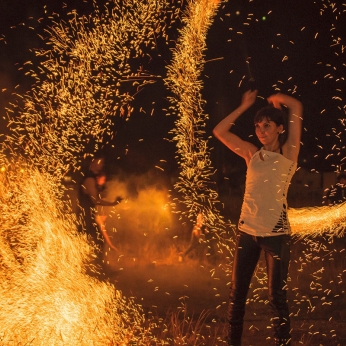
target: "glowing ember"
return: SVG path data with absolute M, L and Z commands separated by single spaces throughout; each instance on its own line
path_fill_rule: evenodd
M 179 163 L 181 168 L 179 181 L 175 184 L 175 188 L 182 196 L 182 202 L 187 208 L 187 216 L 195 221 L 198 211 L 202 212 L 210 229 L 222 231 L 225 226 L 223 219 L 217 210 L 218 194 L 211 187 L 211 177 L 214 173 L 211 163 L 208 141 L 205 137 L 205 123 L 208 117 L 203 110 L 204 101 L 201 96 L 202 83 L 200 77 L 204 64 L 203 53 L 206 48 L 206 33 L 212 22 L 212 18 L 215 14 L 217 1 L 201 1 L 191 2 L 183 20 L 186 24 L 180 33 L 181 35 L 174 50 L 173 61 L 168 67 L 168 76 L 166 80 L 166 84 L 176 96 L 170 98 L 174 108 L 177 113 L 178 119 L 175 123 L 176 127 L 173 131 L 174 139 L 177 143 L 177 152 L 179 156 Z
M 335 237 L 333 236 L 341 237 L 344 235 L 346 228 L 346 202 L 339 205 L 317 207 L 311 208 L 289 209 L 289 218 L 292 229 L 292 233 L 296 236 L 301 238 L 304 237 L 313 237 L 322 236 Z
M 141 70 L 135 63 L 155 49 L 157 36 L 167 37 L 166 28 L 179 16 L 171 1 L 156 0 L 119 2 L 114 0 L 101 12 L 95 5 L 94 12 L 88 17 L 80 17 L 75 10 L 70 12 L 68 21 L 62 21 L 56 16 L 52 25 L 47 31 L 48 47 L 35 52 L 42 62 L 36 67 L 29 61 L 23 67 L 36 82 L 26 95 L 18 95 L 20 102 L 7 108 L 12 134 L 7 137 L 0 152 L 0 279 L 0 340 L 3 345 L 81 345 L 147 345 L 153 339 L 150 329 L 143 328 L 145 320 L 140 306 L 127 299 L 109 283 L 101 282 L 87 274 L 94 249 L 89 246 L 84 235 L 76 232 L 77 221 L 69 205 L 62 201 L 63 190 L 61 179 L 69 169 L 79 169 L 79 158 L 89 145 L 92 152 L 112 139 L 113 120 L 115 116 L 129 117 L 133 111 L 132 103 L 136 94 L 148 84 L 154 83 L 160 77 Z M 183 204 L 187 211 L 182 213 L 194 220 L 198 211 L 202 211 L 208 226 L 219 240 L 219 252 L 223 251 L 226 223 L 217 209 L 218 195 L 211 186 L 213 171 L 204 125 L 208 119 L 203 109 L 205 102 L 201 96 L 202 83 L 200 77 L 205 63 L 203 53 L 206 48 L 206 35 L 215 14 L 219 0 L 190 1 L 183 20 L 184 27 L 181 31 L 165 83 L 173 93 L 170 111 L 178 116 L 173 131 L 181 170 L 179 180 L 174 187 L 183 197 L 176 202 Z M 303 238 L 305 249 L 295 261 L 299 268 L 298 273 L 307 271 L 306 264 L 316 264 L 321 267 L 311 269 L 310 291 L 325 291 L 325 304 L 332 304 L 328 299 L 331 284 L 323 287 L 320 281 L 326 269 L 317 261 L 333 254 L 317 237 L 325 235 L 330 238 L 344 235 L 346 203 L 331 207 L 290 209 L 289 215 L 293 233 L 298 239 Z M 333 17 L 330 47 L 334 50 L 337 64 L 321 63 L 328 73 L 312 84 L 328 81 L 335 82 L 333 100 L 344 115 L 339 119 L 344 131 L 331 130 L 336 141 L 326 159 L 335 153 L 343 163 L 344 146 L 342 140 L 345 129 L 345 106 L 342 94 L 344 77 L 338 78 L 335 72 L 345 67 L 344 61 L 345 45 L 335 29 L 343 10 L 330 1 L 321 1 L 321 16 L 330 11 Z M 272 85 L 275 90 L 287 89 L 294 94 L 298 90 L 291 76 Z M 301 296 L 298 288 L 292 287 L 291 291 L 296 293 L 296 316 L 303 301 L 313 311 L 312 297 Z M 280 47 L 281 33 L 271 47 L 280 50 L 280 62 L 285 65 L 290 59 L 289 50 Z M 255 269 L 258 282 L 267 279 L 262 267 Z M 258 291 L 254 289 L 248 301 L 262 301 Z M 249 26 L 257 18 L 250 12 L 243 26 Z M 343 267 L 335 276 L 338 285 L 343 284 Z M 226 243 L 226 249 L 231 253 L 233 248 Z M 296 43 L 288 38 L 291 47 Z M 269 19 L 270 12 L 261 19 Z
M 36 50 L 36 54 L 41 60 L 40 66 L 34 67 L 30 61 L 24 66 L 31 69 L 26 73 L 33 77 L 36 82 L 29 93 L 18 96 L 24 104 L 24 110 L 14 107 L 8 111 L 12 120 L 10 124 L 13 133 L 7 140 L 17 147 L 23 147 L 25 156 L 60 179 L 70 167 L 78 169 L 78 159 L 88 146 L 91 152 L 103 145 L 113 137 L 112 129 L 114 116 L 129 117 L 133 110 L 131 103 L 139 90 L 149 83 L 153 83 L 157 77 L 137 69 L 134 65 L 130 65 L 129 61 L 140 63 L 140 59 L 156 46 L 157 37 L 165 34 L 165 28 L 161 23 L 165 21 L 165 14 L 168 7 L 166 1 L 151 1 L 145 2 L 129 1 L 122 5 L 117 2 L 108 5 L 102 14 L 96 6 L 94 12 L 88 17 L 79 17 L 76 11 L 69 12 L 69 22 L 56 20 L 47 31 L 48 35 L 47 49 Z
M 46 345 L 48 339 L 50 345 L 93 345 L 118 344 L 128 338 L 135 340 L 140 337 L 140 326 L 143 322 L 143 317 L 138 306 L 127 300 L 111 285 L 97 280 L 86 274 L 93 250 L 88 244 L 85 235 L 77 234 L 75 216 L 56 194 L 58 187 L 53 183 L 50 175 L 41 173 L 34 167 L 27 168 L 24 172 L 20 172 L 18 166 L 14 165 L 2 175 L 0 183 L 1 211 L 0 235 L 1 247 L 1 280 L 0 289 L 1 301 L 0 316 L 1 328 L 0 332 L 2 343 L 8 345 L 30 344 Z
M 145 51 L 155 46 L 155 37 L 165 31 L 161 24 L 167 5 L 165 1 L 149 1 L 144 4 L 137 1 L 127 1 L 125 6 L 114 3 L 102 15 L 96 7 L 92 16 L 79 18 L 76 12 L 72 11 L 68 22 L 55 22 L 48 31 L 51 49 L 35 51 L 42 61 L 36 72 L 32 69 L 27 73 L 37 80 L 29 93 L 17 96 L 23 101 L 23 108 L 13 105 L 8 111 L 12 133 L 5 141 L 0 156 L 1 166 L 5 168 L 1 175 L 0 187 L 1 209 L 0 241 L 1 261 L 1 293 L 0 336 L 2 344 L 11 345 L 27 344 L 46 345 L 126 345 L 132 342 L 140 345 L 145 330 L 142 326 L 144 321 L 140 307 L 125 297 L 110 284 L 96 280 L 87 273 L 94 250 L 87 244 L 85 236 L 76 232 L 77 221 L 69 206 L 61 201 L 62 192 L 61 179 L 70 168 L 78 169 L 78 158 L 93 137 L 95 142 L 93 150 L 109 136 L 112 115 L 130 116 L 132 109 L 130 103 L 133 99 L 128 89 L 124 91 L 123 83 L 134 77 L 139 77 L 133 84 L 134 94 L 140 88 L 153 81 L 154 76 L 133 70 L 127 61 L 142 57 Z M 10 152 L 12 156 L 9 160 L 4 152 Z M 146 342 L 151 338 L 146 331 Z M 31 67 L 32 63 L 28 62 L 24 65 Z

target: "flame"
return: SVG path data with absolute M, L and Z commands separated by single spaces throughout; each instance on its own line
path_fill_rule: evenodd
M 24 172 L 15 171 L 13 166 L 2 178 L 0 184 L 1 212 L 0 241 L 1 275 L 0 296 L 1 294 L 0 310 L 1 336 L 2 344 L 25 344 L 46 345 L 48 339 L 50 345 L 92 345 L 117 344 L 122 341 L 144 322 L 140 307 L 125 298 L 109 283 L 99 281 L 86 273 L 93 255 L 93 248 L 87 243 L 86 235 L 76 232 L 76 217 L 56 193 L 57 187 L 52 181 L 50 175 L 41 173 L 34 167 Z
M 214 172 L 211 162 L 208 141 L 205 137 L 205 123 L 208 117 L 202 109 L 205 103 L 201 95 L 202 83 L 200 77 L 204 64 L 203 53 L 206 48 L 206 37 L 207 31 L 211 24 L 219 2 L 203 0 L 190 3 L 183 20 L 186 24 L 180 32 L 180 36 L 173 53 L 173 61 L 168 67 L 166 84 L 176 96 L 170 98 L 172 107 L 178 118 L 175 123 L 175 127 L 172 131 L 174 135 L 174 139 L 177 143 L 177 152 L 179 156 L 180 176 L 174 187 L 183 198 L 178 201 L 187 207 L 187 217 L 195 220 L 198 213 L 202 212 L 209 227 L 214 230 L 217 237 L 225 231 L 225 222 L 215 206 L 219 203 L 217 193 L 211 186 L 211 178 Z
M 79 17 L 76 11 L 70 12 L 68 21 L 61 21 L 57 15 L 53 19 L 52 24 L 46 31 L 48 45 L 43 49 L 34 51 L 41 61 L 36 67 L 29 61 L 23 65 L 30 70 L 26 73 L 35 80 L 31 90 L 24 95 L 17 95 L 23 106 L 13 104 L 7 109 L 11 133 L 2 144 L 0 155 L 1 176 L 0 187 L 1 208 L 0 245 L 1 285 L 0 336 L 2 345 L 119 345 L 133 343 L 141 345 L 144 333 L 148 342 L 151 334 L 142 327 L 144 320 L 140 306 L 127 299 L 108 282 L 102 282 L 91 276 L 89 272 L 93 267 L 90 263 L 95 255 L 84 234 L 77 233 L 77 221 L 68 203 L 61 201 L 64 189 L 61 183 L 62 179 L 70 169 L 79 170 L 79 158 L 92 140 L 94 151 L 112 137 L 113 116 L 129 117 L 133 110 L 131 104 L 137 91 L 158 77 L 133 69 L 128 60 L 139 59 L 149 50 L 156 46 L 156 38 L 165 32 L 162 22 L 169 4 L 164 1 L 148 1 L 144 3 L 132 0 L 122 4 L 115 1 L 104 8 L 103 14 L 96 6 L 90 17 Z M 130 81 L 133 89 L 123 86 Z
M 290 222 L 292 229 L 292 234 L 300 238 L 305 237 L 315 237 L 319 236 L 336 237 L 341 237 L 344 235 L 346 227 L 346 202 L 336 205 L 306 208 L 291 208 L 288 213 Z
M 174 19 L 172 4 L 165 1 L 147 1 L 129 0 L 121 6 L 114 0 L 103 13 L 96 7 L 91 17 L 80 17 L 75 10 L 70 12 L 68 21 L 63 22 L 57 17 L 47 32 L 49 46 L 35 52 L 42 62 L 37 68 L 29 61 L 25 65 L 35 82 L 29 93 L 17 96 L 22 101 L 23 109 L 13 103 L 7 110 L 12 134 L 7 137 L 0 154 L 1 173 L 0 178 L 0 295 L 0 338 L 3 345 L 99 345 L 148 344 L 151 332 L 143 327 L 144 319 L 140 306 L 127 299 L 111 284 L 99 281 L 87 274 L 94 251 L 83 234 L 76 233 L 77 221 L 68 204 L 60 199 L 64 190 L 59 182 L 69 169 L 79 169 L 78 158 L 92 140 L 94 150 L 111 138 L 114 116 L 129 117 L 133 111 L 132 102 L 137 92 L 148 84 L 155 82 L 158 77 L 136 69 L 128 62 L 145 56 L 147 50 L 155 49 L 157 35 L 166 36 L 167 17 Z M 189 219 L 201 209 L 211 229 L 224 230 L 225 224 L 216 207 L 218 195 L 210 186 L 213 170 L 204 129 L 207 116 L 203 111 L 204 101 L 201 97 L 202 84 L 199 78 L 204 64 L 203 54 L 206 36 L 219 1 L 199 0 L 189 4 L 172 63 L 168 68 L 167 85 L 176 96 L 171 98 L 172 110 L 179 115 L 174 132 L 181 169 L 180 179 L 174 187 L 183 197 L 182 203 L 187 207 Z M 338 207 L 291 210 L 290 218 L 294 234 L 309 235 L 342 233 L 345 222 L 345 204 Z M 339 49 L 344 53 L 344 46 L 337 37 L 332 36 Z M 9 160 L 5 154 L 6 150 L 12 154 Z

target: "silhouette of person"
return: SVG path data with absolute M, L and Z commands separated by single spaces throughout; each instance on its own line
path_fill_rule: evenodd
M 202 213 L 200 212 L 197 216 L 196 222 L 192 229 L 190 241 L 188 248 L 183 252 L 179 253 L 179 261 L 182 262 L 185 257 L 192 252 L 196 250 L 204 244 L 203 248 L 208 248 L 208 254 L 210 258 L 215 254 L 214 247 L 214 243 L 213 239 L 212 234 L 208 229 L 205 223 L 204 218 Z
M 104 240 L 109 246 L 111 248 L 118 251 L 118 250 L 114 245 L 108 235 L 106 227 L 107 214 L 105 209 L 103 205 L 96 205 L 95 221 L 98 227 L 99 232 L 101 233 Z M 99 191 L 101 197 L 103 197 L 103 194 L 106 189 L 106 175 L 104 172 L 100 172 L 96 177 L 97 190 Z M 118 199 L 120 203 L 121 198 L 119 196 Z
M 85 175 L 79 189 L 79 201 L 80 211 L 82 214 L 82 218 L 81 222 L 82 226 L 81 230 L 85 232 L 88 236 L 89 241 L 96 246 L 97 252 L 102 252 L 104 243 L 104 239 L 101 232 L 103 222 L 104 218 L 101 216 L 97 218 L 98 211 L 102 210 L 102 206 L 114 206 L 121 202 L 122 198 L 118 196 L 115 201 L 111 202 L 102 198 L 101 193 L 104 189 L 105 177 L 103 171 L 105 163 L 104 157 L 100 156 L 95 156 L 91 161 L 88 172 Z M 97 262 L 102 265 L 102 260 Z
M 203 221 L 203 217 L 202 213 L 199 213 L 195 224 L 192 230 L 191 235 L 190 242 L 188 247 L 184 252 L 180 253 L 179 261 L 182 261 L 185 256 L 186 256 L 200 245 L 201 242 L 203 242 L 202 236 L 204 235 L 205 231 L 205 226 Z

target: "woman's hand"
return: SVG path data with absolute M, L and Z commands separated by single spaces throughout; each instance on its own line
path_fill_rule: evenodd
M 241 105 L 247 108 L 249 108 L 255 103 L 258 91 L 257 90 L 251 91 L 253 90 L 249 90 L 245 92 L 242 97 Z
M 288 135 L 287 139 L 285 143 L 282 147 L 284 156 L 292 161 L 297 162 L 300 148 L 301 135 L 302 129 L 303 107 L 301 102 L 291 96 L 282 93 L 278 93 L 268 97 L 267 101 L 275 107 L 275 108 L 282 109 L 282 106 L 286 106 L 288 109 L 288 118 L 287 122 L 288 126 Z
M 281 93 L 277 93 L 272 95 L 267 98 L 268 103 L 273 105 L 274 107 L 278 109 L 282 109 L 282 105 L 286 104 L 285 103 L 285 99 L 287 95 Z
M 275 108 L 282 109 L 282 106 L 286 106 L 290 109 L 294 109 L 294 112 L 298 113 L 302 113 L 302 107 L 301 102 L 291 96 L 281 93 L 276 93 L 278 94 L 274 94 L 267 98 L 267 101 L 275 107 Z
M 112 205 L 114 206 L 122 202 L 124 198 L 120 196 L 116 197 L 116 198 Z
M 243 94 L 241 103 L 239 107 L 238 107 L 216 125 L 213 131 L 214 136 L 217 138 L 231 150 L 236 154 L 245 159 L 246 163 L 248 163 L 253 155 L 258 149 L 255 145 L 250 142 L 242 140 L 240 137 L 230 131 L 230 130 L 239 116 L 240 116 L 245 112 L 255 103 L 258 91 L 256 90 L 248 90 Z

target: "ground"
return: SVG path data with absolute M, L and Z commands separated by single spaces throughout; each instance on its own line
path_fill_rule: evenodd
M 111 276 L 111 280 L 117 289 L 122 291 L 125 296 L 134 298 L 142 306 L 146 316 L 155 316 L 164 319 L 182 309 L 195 321 L 203 317 L 203 324 L 208 327 L 200 332 L 205 334 L 205 339 L 195 345 L 225 345 L 225 338 L 227 327 L 227 307 L 229 276 L 222 265 L 213 264 L 193 258 L 188 258 L 181 262 L 177 261 L 171 264 L 151 263 L 145 263 L 135 258 L 123 256 L 117 263 L 116 272 Z M 344 319 L 345 295 L 337 296 L 328 301 L 318 294 L 307 297 L 302 293 L 298 293 L 294 288 L 289 291 L 289 299 L 291 304 L 292 346 L 305 345 L 315 346 L 320 345 L 327 346 L 346 345 L 346 332 L 344 326 Z M 270 345 L 272 335 L 269 322 L 270 316 L 269 308 L 265 302 L 265 290 L 260 289 L 258 294 L 254 292 L 247 307 L 244 332 L 244 345 Z M 314 297 L 317 301 L 313 310 L 308 306 Z M 295 271 L 294 264 L 290 269 Z M 254 286 L 260 285 L 254 281 Z

